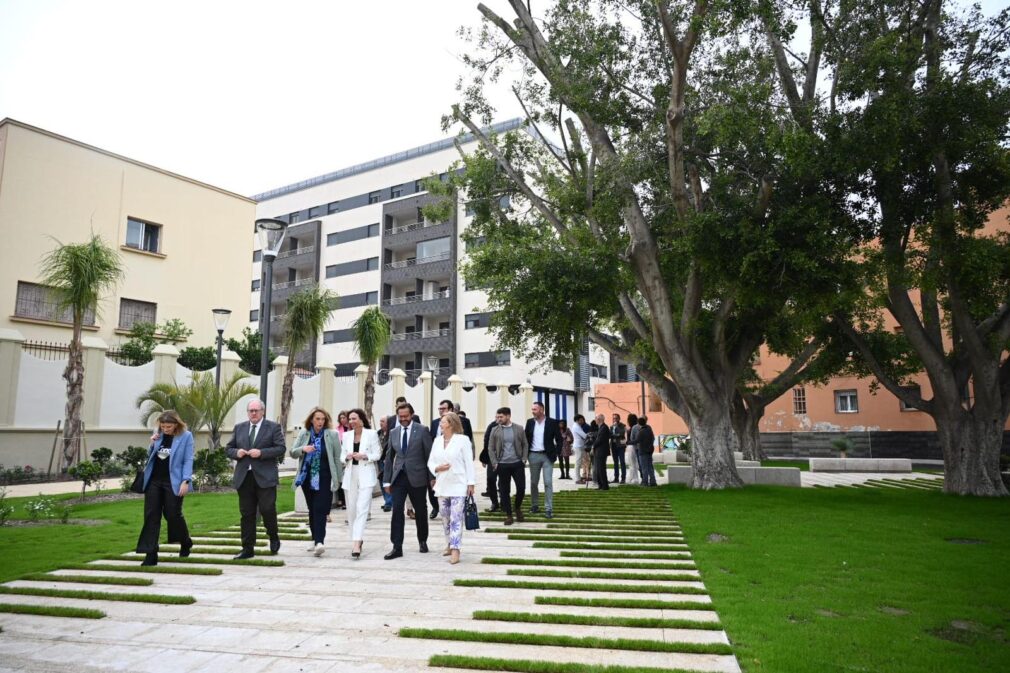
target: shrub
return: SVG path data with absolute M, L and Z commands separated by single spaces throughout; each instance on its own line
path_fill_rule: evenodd
M 81 462 L 77 465 L 73 466 L 69 469 L 69 474 L 74 478 L 82 481 L 81 501 L 85 499 L 87 488 L 98 481 L 102 475 L 101 469 L 96 463 L 87 460 Z
M 212 347 L 188 347 L 181 350 L 178 360 L 178 364 L 191 370 L 196 371 L 203 371 L 214 369 L 217 363 L 216 350 Z
M 831 444 L 839 453 L 843 457 L 844 457 L 855 449 L 855 443 L 849 438 L 844 436 L 832 440 Z
M 0 526 L 6 525 L 10 517 L 14 511 L 14 506 L 6 501 L 7 493 L 7 489 L 0 485 Z
M 193 467 L 194 471 L 194 481 L 197 488 L 211 487 L 219 487 L 223 482 L 229 468 L 230 462 L 224 450 L 211 448 L 198 450 L 194 457 Z
M 123 463 L 133 473 L 144 467 L 147 461 L 148 450 L 144 447 L 132 446 L 128 446 L 125 450 L 117 454 L 117 459 Z
M 0 484 L 12 484 L 27 483 L 46 480 L 47 474 L 41 470 L 37 470 L 29 465 L 21 466 L 17 466 L 7 469 L 0 465 Z
M 25 503 L 24 509 L 28 517 L 31 521 L 36 521 L 42 518 L 51 518 L 55 510 L 55 500 L 44 496 L 40 493 L 38 498 L 31 499 Z
M 73 505 L 69 503 L 62 503 L 57 507 L 57 511 L 59 519 L 62 524 L 68 524 L 73 509 Z
M 104 474 L 109 468 L 113 458 L 113 452 L 108 447 L 101 447 L 92 451 L 92 460 L 101 468 Z

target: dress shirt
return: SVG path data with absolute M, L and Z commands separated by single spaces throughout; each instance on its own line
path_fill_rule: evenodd
M 539 422 L 534 419 L 534 425 L 530 452 L 545 452 L 544 441 L 544 436 L 546 420 L 546 416 L 544 420 Z

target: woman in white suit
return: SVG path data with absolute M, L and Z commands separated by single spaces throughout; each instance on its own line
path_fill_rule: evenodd
M 465 497 L 474 493 L 475 477 L 473 462 L 473 450 L 470 440 L 464 435 L 461 420 L 456 413 L 448 412 L 441 417 L 440 426 L 442 435 L 433 440 L 428 466 L 429 471 L 436 476 L 434 492 L 439 501 L 439 506 L 447 545 L 443 555 L 450 556 L 450 563 L 455 564 L 459 562 L 460 550 L 463 528 L 463 516 Z
M 381 448 L 377 432 L 371 428 L 365 412 L 360 409 L 353 409 L 348 413 L 350 429 L 343 434 L 341 456 L 344 466 L 342 486 L 345 492 L 348 522 L 351 530 L 352 550 L 351 554 L 354 559 L 360 558 L 363 542 L 363 538 L 373 493 L 377 480 L 376 465 L 381 455 Z

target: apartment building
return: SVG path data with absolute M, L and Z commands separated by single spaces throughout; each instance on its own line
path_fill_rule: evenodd
M 289 223 L 284 247 L 274 263 L 271 310 L 271 346 L 279 352 L 283 350 L 283 317 L 287 299 L 302 286 L 317 282 L 340 295 L 320 342 L 294 357 L 297 366 L 311 371 L 317 362 L 335 363 L 337 376 L 349 376 L 360 363 L 354 344 L 351 325 L 367 306 L 379 305 L 392 322 L 393 339 L 380 363 L 380 378 L 396 367 L 406 372 L 408 385 L 434 363 L 436 385 L 444 387 L 449 376 L 456 373 L 468 383 L 480 379 L 491 385 L 517 386 L 529 380 L 554 417 L 571 418 L 577 408 L 585 411 L 591 382 L 608 381 L 608 355 L 588 346 L 574 371 L 524 361 L 507 350 L 498 349 L 488 329 L 487 293 L 464 282 L 458 266 L 467 254 L 461 236 L 470 220 L 465 202 L 459 198 L 449 218 L 435 222 L 424 217 L 423 208 L 435 198 L 425 190 L 424 181 L 434 176 L 445 176 L 459 156 L 452 139 L 445 139 L 256 195 L 258 217 L 276 218 Z M 256 327 L 260 322 L 262 273 L 259 249 L 252 256 L 249 324 Z M 520 119 L 498 123 L 489 130 L 499 133 L 522 127 Z M 464 150 L 476 147 L 473 137 L 462 140 Z
M 85 242 L 93 231 L 119 251 L 125 272 L 121 284 L 86 317 L 85 336 L 97 336 L 112 347 L 124 339 L 136 321 L 160 322 L 177 317 L 194 331 L 186 345 L 211 346 L 216 336 L 210 310 L 221 307 L 243 314 L 248 301 L 248 286 L 236 269 L 247 268 L 249 249 L 247 242 L 256 215 L 254 200 L 10 119 L 0 120 L 0 228 L 5 240 L 0 253 L 0 328 L 15 330 L 28 340 L 67 343 L 71 337 L 71 316 L 57 307 L 39 279 L 39 261 L 58 244 Z M 238 334 L 245 322 L 232 320 L 227 335 Z

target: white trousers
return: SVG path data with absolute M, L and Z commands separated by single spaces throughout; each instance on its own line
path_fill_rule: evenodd
M 373 486 L 359 486 L 359 476 L 363 470 L 370 470 L 374 472 L 375 468 L 371 462 L 357 465 L 348 466 L 350 473 L 349 484 L 345 489 L 347 518 L 350 528 L 350 538 L 352 542 L 363 540 L 366 524 L 369 514 L 373 491 Z
M 627 466 L 627 483 L 632 484 L 641 484 L 637 453 L 635 446 L 628 446 L 625 451 L 625 458 Z
M 573 447 L 573 457 L 572 455 L 573 466 L 576 473 L 576 480 L 582 480 L 584 476 L 582 465 L 585 453 L 585 449 L 581 447 Z

